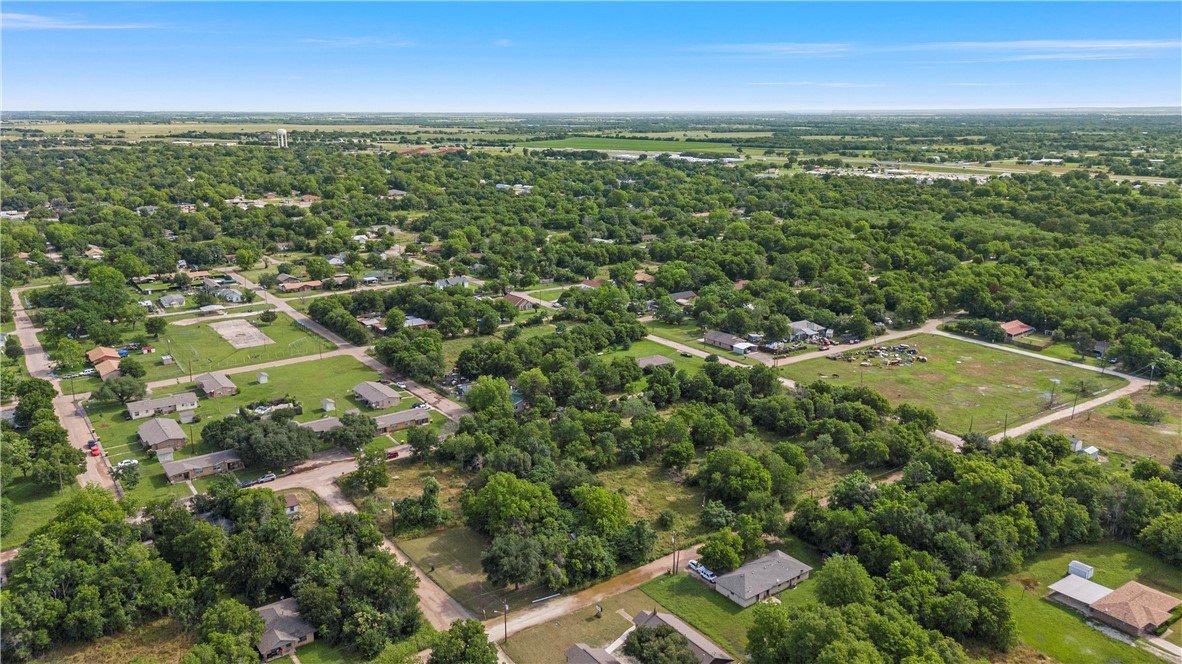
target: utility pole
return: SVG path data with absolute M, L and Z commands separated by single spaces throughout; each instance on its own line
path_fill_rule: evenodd
M 671 572 L 671 575 L 675 576 L 676 574 L 677 568 L 678 550 L 676 545 L 677 541 L 676 535 L 676 531 L 673 531 L 671 535 L 671 543 L 673 547 L 673 560 Z
M 1071 415 L 1069 419 L 1073 419 L 1076 410 L 1076 406 L 1079 398 L 1079 394 L 1077 393 L 1073 401 Z
M 1049 380 L 1052 382 L 1052 389 L 1050 397 L 1050 401 L 1048 405 L 1048 409 L 1054 406 L 1055 394 L 1056 389 L 1060 382 L 1060 379 L 1053 378 Z
M 507 626 L 507 619 L 509 611 L 509 606 L 506 600 L 504 603 L 504 631 L 505 633 L 503 642 L 507 644 L 508 635 Z
M 1007 437 L 1008 429 L 1008 410 L 1005 414 L 1003 429 L 1003 439 Z

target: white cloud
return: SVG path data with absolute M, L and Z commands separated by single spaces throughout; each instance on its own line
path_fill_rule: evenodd
M 387 47 L 394 48 L 405 48 L 413 46 L 413 42 L 397 39 L 366 36 L 359 37 L 308 38 L 300 39 L 301 43 L 323 46 L 333 48 Z
M 110 30 L 147 29 L 155 26 L 143 24 L 95 24 L 86 22 L 80 18 L 73 18 L 15 13 L 0 13 L 0 28 L 8 30 Z
M 757 86 L 778 86 L 801 87 L 845 88 L 853 89 L 860 88 L 881 88 L 886 87 L 885 84 L 877 83 L 835 82 L 797 81 L 791 81 L 789 82 L 759 82 L 750 84 Z
M 779 43 L 718 44 L 693 47 L 687 50 L 740 55 L 769 56 L 808 55 L 835 55 L 847 52 L 852 49 L 851 45 L 840 43 L 798 43 L 784 42 Z
M 1017 40 L 1015 41 L 974 41 L 921 43 L 896 47 L 888 47 L 883 50 L 920 51 L 948 51 L 952 50 L 969 51 L 1043 51 L 1066 52 L 1126 51 L 1182 48 L 1182 42 L 1157 40 Z

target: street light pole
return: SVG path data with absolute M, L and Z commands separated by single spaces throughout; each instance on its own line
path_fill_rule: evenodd
M 508 644 L 507 643 L 508 636 L 507 625 L 507 619 L 509 611 L 509 606 L 506 600 L 504 603 L 504 643 Z

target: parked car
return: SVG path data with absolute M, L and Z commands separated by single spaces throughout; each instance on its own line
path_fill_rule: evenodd
M 396 382 L 395 385 L 398 389 L 403 389 L 403 390 L 407 389 L 407 384 L 403 382 Z
M 135 466 L 139 464 L 139 461 L 136 459 L 129 459 L 118 462 L 115 467 L 117 469 L 128 467 L 131 466 Z
M 247 488 L 255 485 L 257 481 L 253 480 L 247 480 L 240 482 L 238 486 L 241 488 Z
M 688 563 L 688 567 L 693 570 L 696 571 L 703 569 L 702 564 L 696 560 L 692 560 Z
M 716 574 L 709 570 L 703 568 L 703 569 L 699 571 L 699 576 L 704 580 L 711 583 L 715 582 L 717 578 Z
M 386 456 L 386 460 L 390 460 L 398 458 L 400 454 L 400 452 L 396 450 L 388 450 Z
M 88 448 L 92 448 L 98 445 L 98 441 L 94 440 L 88 440 L 86 444 L 87 449 Z
M 693 357 L 692 353 L 688 352 L 682 352 L 681 351 L 680 356 L 688 358 L 692 358 Z
M 264 483 L 274 481 L 278 477 L 273 473 L 269 473 L 262 476 L 256 480 L 256 483 Z
M 97 445 L 90 449 L 90 456 L 100 456 L 102 453 L 101 447 Z

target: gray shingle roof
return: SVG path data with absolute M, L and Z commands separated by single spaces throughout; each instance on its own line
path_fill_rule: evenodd
M 231 461 L 241 461 L 236 450 L 224 450 L 200 456 L 179 459 L 169 462 L 161 463 L 167 477 L 171 477 L 188 470 L 196 470 Z
M 147 410 L 153 410 L 161 408 L 191 404 L 195 405 L 197 401 L 197 397 L 195 393 L 189 392 L 182 393 L 153 399 L 147 399 L 130 403 L 126 406 L 129 412 L 141 412 Z
M 667 625 L 686 638 L 689 642 L 691 650 L 702 664 L 732 662 L 733 658 L 719 646 L 676 616 L 667 613 L 642 611 L 634 617 L 634 622 L 637 626 L 656 627 L 663 625 Z
M 812 568 L 804 563 L 778 550 L 748 563 L 733 571 L 718 578 L 715 586 L 725 589 L 735 596 L 747 599 L 757 596 L 761 593 L 799 576 Z
M 354 388 L 354 392 L 357 397 L 367 402 L 373 402 L 391 398 L 400 398 L 397 392 L 385 385 L 374 381 L 367 381 L 359 384 Z
M 326 417 L 306 422 L 299 423 L 298 426 L 309 429 L 315 433 L 320 434 L 340 428 L 342 425 L 338 417 Z
M 584 643 L 576 643 L 566 650 L 565 653 L 567 664 L 620 664 L 620 660 L 603 649 L 590 646 Z
M 301 618 L 296 598 L 289 598 L 254 609 L 264 618 L 265 627 L 258 647 L 261 653 L 265 654 L 279 647 L 285 643 L 297 644 L 304 638 L 314 633 L 315 629 Z
M 403 411 L 381 415 L 374 418 L 376 424 L 379 429 L 405 422 L 430 422 L 430 416 L 429 411 L 421 409 L 411 409 Z
M 207 373 L 196 378 L 196 381 L 204 392 L 208 393 L 219 388 L 229 388 L 233 390 L 237 389 L 235 384 L 223 373 Z
M 176 421 L 166 418 L 155 418 L 141 425 L 138 429 L 138 436 L 147 446 L 154 446 L 167 441 L 180 439 L 187 440 L 187 436 Z

